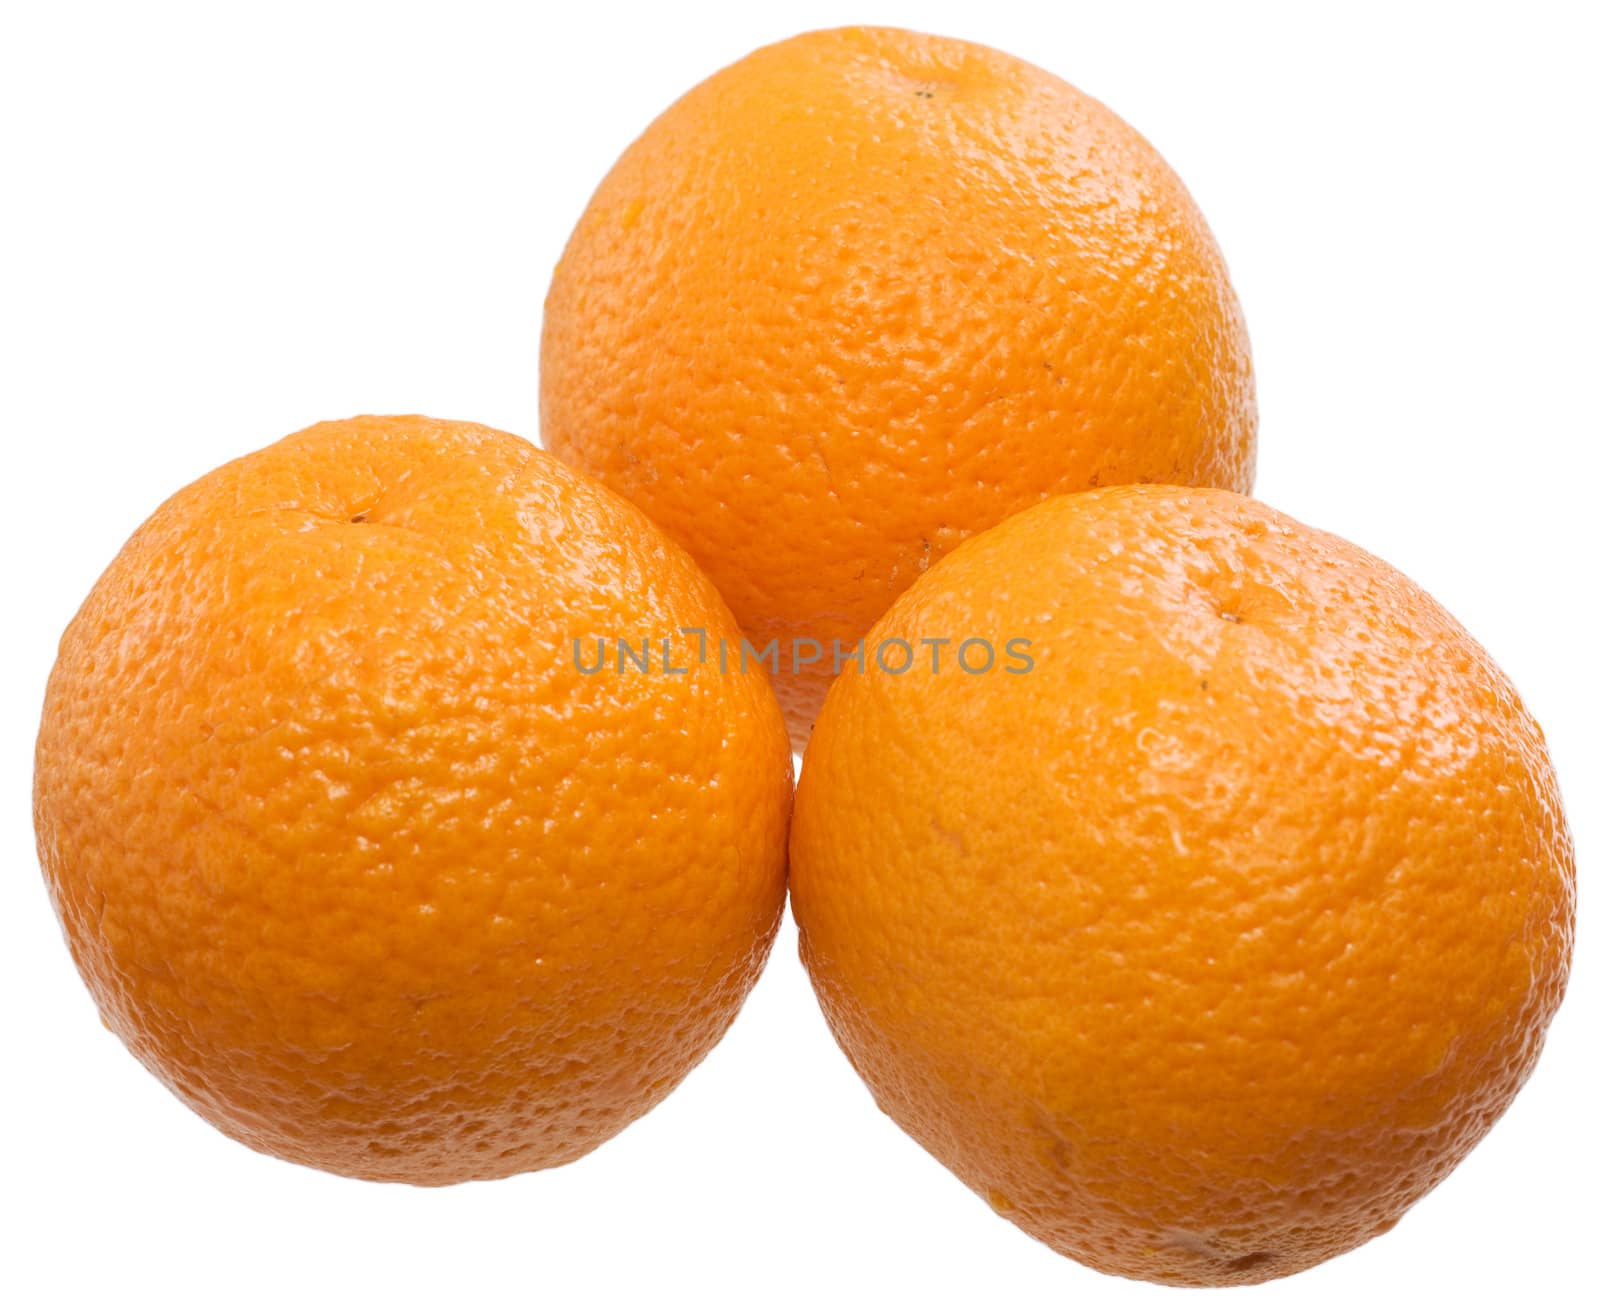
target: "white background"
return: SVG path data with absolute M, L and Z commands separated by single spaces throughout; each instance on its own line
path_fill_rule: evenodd
M 67 957 L 35 866 L 29 807 L 32 736 L 56 636 L 123 539 L 164 496 L 214 465 L 316 420 L 368 411 L 420 411 L 535 434 L 540 300 L 568 230 L 616 153 L 677 93 L 755 46 L 808 27 L 877 20 L 981 40 L 1029 58 L 1103 99 L 1155 141 L 1194 191 L 1228 256 L 1254 339 L 1262 415 L 1259 497 L 1384 555 L 1435 592 L 1500 659 L 1547 728 L 1582 857 L 1600 844 L 1596 630 L 1597 315 L 1595 26 L 1581 7 L 1427 7 L 872 3 L 754 4 L 302 5 L 5 5 L 0 30 L 0 419 L 6 606 L 0 746 L 0 963 L 4 963 L 5 1230 L 0 1289 L 14 1298 L 1158 1298 L 1161 1289 L 1097 1276 L 1014 1231 L 878 1114 L 825 1031 L 785 928 L 766 976 L 724 1044 L 654 1113 L 574 1167 L 433 1192 L 346 1181 L 251 1154 L 197 1121 L 103 1031 Z M 1385 1239 L 1260 1294 L 1270 1299 L 1570 1298 L 1594 1288 L 1598 988 L 1585 926 L 1571 990 L 1534 1079 L 1477 1153 Z

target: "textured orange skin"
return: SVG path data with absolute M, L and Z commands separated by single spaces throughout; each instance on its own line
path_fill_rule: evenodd
M 40 857 L 74 957 L 107 1022 L 143 1063 L 209 1122 L 256 1149 L 346 1175 L 433 1185 L 564 1164 L 593 1148 L 658 1102 L 722 1035 L 761 969 L 782 910 L 791 759 L 777 703 L 760 676 L 577 674 L 571 637 L 656 635 L 689 624 L 732 635 L 733 619 L 698 569 L 632 507 L 518 438 L 477 426 L 395 416 L 320 424 L 213 472 L 172 497 L 127 543 L 66 631 L 49 685 L 37 753 L 35 808 Z
M 832 639 L 852 646 L 902 590 L 962 538 L 1050 495 L 1104 484 L 1153 481 L 1251 488 L 1257 410 L 1247 333 L 1217 245 L 1183 184 L 1142 136 L 1096 101 L 1020 59 L 968 43 L 882 28 L 813 32 L 758 51 L 692 89 L 647 128 L 600 185 L 558 264 L 547 299 L 542 350 L 543 443 L 636 502 L 705 567 L 756 646 L 779 639 L 783 670 L 774 679 L 797 745 L 803 744 L 832 675 Z M 828 650 L 820 662 L 793 673 L 793 638 L 814 638 Z
M 960 547 L 895 603 L 872 637 L 1032 637 L 1035 669 L 1023 675 L 844 674 L 832 688 L 804 761 L 791 836 L 791 891 L 805 961 L 836 1037 L 887 1113 L 1007 1218 L 1053 1247 L 1103 1271 L 1182 1285 L 1243 1284 L 1299 1271 L 1382 1232 L 1450 1171 L 1502 1112 L 1531 1070 L 1567 980 L 1575 903 L 1571 840 L 1541 733 L 1489 657 L 1435 602 L 1392 568 L 1348 544 L 1228 492 L 1149 487 L 1104 490 L 1041 504 Z

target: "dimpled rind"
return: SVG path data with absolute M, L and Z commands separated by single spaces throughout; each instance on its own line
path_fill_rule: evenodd
M 1138 480 L 1251 488 L 1257 417 L 1249 341 L 1217 242 L 1181 181 L 1140 134 L 1098 102 L 1024 60 L 971 43 L 878 27 L 814 32 L 761 49 L 696 86 L 655 120 L 602 181 L 559 261 L 546 301 L 541 359 L 541 426 L 545 446 L 632 499 L 698 559 L 758 647 L 778 638 L 783 671 L 774 678 L 797 744 L 803 745 L 834 668 L 829 654 L 794 672 L 796 638 L 853 644 L 912 581 L 964 537 L 1052 494 Z
M 66 631 L 49 685 L 37 750 L 35 806 L 40 859 L 72 953 L 108 1024 L 147 1067 L 208 1121 L 253 1148 L 346 1175 L 430 1185 L 564 1164 L 593 1148 L 659 1101 L 722 1035 L 761 969 L 781 914 L 791 764 L 779 708 L 761 675 L 578 673 L 570 640 L 655 637 L 691 625 L 733 637 L 733 620 L 705 577 L 634 508 L 522 440 L 483 427 L 411 417 L 367 418 L 318 425 L 217 470 L 175 495 L 129 540 Z
M 1229 492 L 1153 487 L 1101 490 L 1040 504 L 956 549 L 892 607 L 871 638 L 1031 638 L 1031 673 L 846 673 L 833 685 L 805 759 L 791 835 L 791 888 L 803 956 L 835 1036 L 885 1111 L 1004 1216 L 1048 1245 L 1102 1271 L 1181 1285 L 1246 1284 L 1302 1270 L 1386 1230 L 1460 1161 L 1511 1101 L 1533 1066 L 1569 973 L 1575 889 L 1571 841 L 1543 737 L 1502 672 L 1442 608 L 1397 571 L 1351 545 Z

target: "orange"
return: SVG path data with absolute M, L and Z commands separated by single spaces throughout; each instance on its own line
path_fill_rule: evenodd
M 735 624 L 703 574 L 633 508 L 520 439 L 477 426 L 402 416 L 320 424 L 213 472 L 173 496 L 128 541 L 66 631 L 49 685 L 37 750 L 35 805 L 40 858 L 74 957 L 108 1024 L 149 1069 L 210 1123 L 256 1149 L 346 1175 L 429 1185 L 500 1176 L 570 1161 L 603 1142 L 666 1095 L 722 1035 L 763 965 L 783 903 L 790 755 L 778 707 L 761 673 L 724 675 L 673 650 L 685 673 L 593 671 L 596 637 L 643 641 L 689 625 L 731 638 Z
M 894 604 L 868 640 L 922 649 L 909 673 L 847 670 L 832 688 L 805 759 L 791 836 L 791 888 L 803 956 L 835 1036 L 886 1112 L 1004 1216 L 1054 1248 L 1103 1271 L 1188 1286 L 1251 1283 L 1301 1270 L 1382 1232 L 1454 1167 L 1504 1110 L 1532 1068 L 1567 980 L 1575 903 L 1572 846 L 1543 738 L 1509 682 L 1455 620 L 1401 574 L 1353 546 L 1229 492 L 1155 486 L 1105 489 L 1040 504 L 956 549 Z M 930 671 L 926 639 L 984 640 L 998 649 L 990 672 Z
M 651 124 L 604 179 L 571 237 L 548 292 L 542 348 L 542 424 L 544 445 L 635 501 L 707 569 L 758 651 L 776 642 L 776 687 L 799 746 L 835 670 L 835 640 L 846 654 L 893 599 L 958 540 L 1052 494 L 1120 482 L 1157 481 L 1250 489 L 1257 413 L 1245 324 L 1215 240 L 1183 184 L 1145 139 L 1105 107 L 1035 66 L 982 46 L 902 31 L 860 28 L 811 33 L 760 50 L 698 85 Z

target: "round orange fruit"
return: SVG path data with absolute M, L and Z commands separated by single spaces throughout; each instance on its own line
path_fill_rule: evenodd
M 772 646 L 780 667 L 774 681 L 797 745 L 803 744 L 835 668 L 892 600 L 960 539 L 1050 495 L 1122 482 L 1155 481 L 1250 489 L 1257 416 L 1250 352 L 1241 312 L 1214 237 L 1181 181 L 1140 134 L 1095 100 L 1025 61 L 970 43 L 895 30 L 856 28 L 812 33 L 759 50 L 694 88 L 652 123 L 602 181 L 557 265 L 544 310 L 541 411 L 544 445 L 637 503 L 704 566 L 758 650 Z
M 109 1026 L 165 1085 L 219 1129 L 259 1150 L 346 1175 L 433 1185 L 563 1164 L 597 1146 L 664 1097 L 721 1036 L 761 969 L 782 910 L 791 759 L 778 705 L 761 673 L 723 674 L 674 647 L 673 673 L 599 662 L 596 640 L 654 641 L 685 626 L 732 638 L 734 621 L 702 573 L 634 508 L 522 440 L 482 427 L 403 416 L 323 423 L 219 469 L 174 495 L 128 541 L 66 631 L 49 684 L 37 749 L 35 808 L 40 858 L 73 955 Z
M 910 672 L 847 671 L 833 685 L 804 761 L 791 835 L 791 888 L 803 956 L 834 1034 L 884 1110 L 1005 1217 L 1057 1250 L 1103 1271 L 1179 1285 L 1243 1284 L 1299 1271 L 1384 1231 L 1461 1160 L 1506 1107 L 1531 1070 L 1567 981 L 1574 914 L 1572 846 L 1543 737 L 1504 675 L 1450 616 L 1400 573 L 1348 543 L 1227 492 L 1146 485 L 1054 498 L 965 543 L 916 583 L 877 624 L 868 642 L 920 649 Z M 996 647 L 988 672 L 928 666 L 936 638 Z

